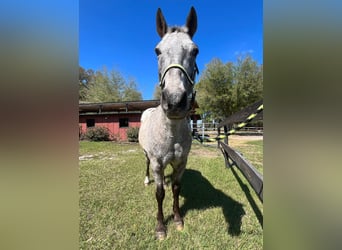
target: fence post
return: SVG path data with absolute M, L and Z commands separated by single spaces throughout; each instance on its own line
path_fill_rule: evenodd
M 228 146 L 228 138 L 227 133 L 228 135 L 228 129 L 226 125 L 224 127 L 224 132 L 225 136 L 224 141 Z
M 202 123 L 202 136 L 203 140 L 202 144 L 204 144 L 204 126 L 205 126 L 203 122 Z

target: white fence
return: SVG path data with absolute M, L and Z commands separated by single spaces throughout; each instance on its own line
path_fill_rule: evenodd
M 195 124 L 191 123 L 191 128 L 193 132 L 194 130 L 194 136 L 198 138 L 199 137 L 205 142 L 207 138 L 214 138 L 218 135 L 217 134 L 218 123 L 199 123 Z M 236 134 L 241 135 L 263 135 L 263 127 L 250 127 L 246 126 L 238 131 Z

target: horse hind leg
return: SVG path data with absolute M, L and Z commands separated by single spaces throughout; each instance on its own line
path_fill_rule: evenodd
M 147 151 L 144 151 L 146 159 L 146 172 L 145 176 L 144 185 L 147 186 L 150 182 L 149 176 L 149 172 L 150 160 L 146 152 Z

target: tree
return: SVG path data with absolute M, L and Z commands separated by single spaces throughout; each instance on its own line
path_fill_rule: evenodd
M 79 100 L 81 101 L 85 101 L 86 99 L 86 94 L 88 89 L 88 85 L 90 81 L 91 82 L 94 76 L 94 71 L 91 69 L 86 70 L 82 67 L 80 65 L 79 70 Z
M 86 85 L 91 81 L 94 76 L 94 71 L 91 69 L 85 70 L 83 67 L 79 66 L 79 82 L 85 85 Z
M 123 80 L 119 75 L 117 76 L 112 72 L 110 76 L 105 68 L 103 71 L 97 71 L 95 74 L 93 81 L 89 84 L 89 88 L 86 95 L 86 100 L 90 102 L 100 102 L 119 101 L 120 99 L 120 91 L 121 85 L 125 84 L 124 83 Z
M 234 99 L 233 94 L 233 68 L 231 63 L 225 64 L 219 59 L 216 58 L 211 61 L 206 67 L 198 83 L 195 88 L 197 92 L 197 100 L 199 104 L 199 108 L 198 112 L 202 115 L 205 120 L 220 119 L 233 112 L 232 108 L 235 106 L 232 103 Z
M 86 84 L 87 88 L 84 93 L 80 91 L 80 97 L 82 93 L 82 100 L 90 102 L 116 102 L 127 101 L 142 100 L 142 95 L 137 89 L 135 81 L 131 80 L 127 83 L 126 81 L 118 71 L 113 70 L 109 71 L 105 67 L 101 70 L 95 72 Z M 80 70 L 80 75 L 83 75 L 83 71 Z
M 238 58 L 237 63 L 235 67 L 236 77 L 235 75 L 236 86 L 236 90 L 235 88 L 236 93 L 235 97 L 236 99 L 235 104 L 237 107 L 237 111 L 263 98 L 263 73 L 262 65 L 259 66 L 256 61 L 255 61 L 249 55 L 244 58 Z
M 142 96 L 141 94 L 137 89 L 136 83 L 132 80 L 130 80 L 130 82 L 124 86 L 124 88 L 122 92 L 122 101 L 127 101 L 142 100 Z
M 219 121 L 225 118 L 247 106 L 261 99 L 263 95 L 262 92 L 263 81 L 262 74 L 262 66 L 260 66 L 249 56 L 242 58 L 238 58 L 237 63 L 229 62 L 225 64 L 219 59 L 215 58 L 207 64 L 202 74 L 198 84 L 195 87 L 197 91 L 197 100 L 200 107 L 197 112 L 202 115 L 203 119 L 208 121 L 214 119 Z

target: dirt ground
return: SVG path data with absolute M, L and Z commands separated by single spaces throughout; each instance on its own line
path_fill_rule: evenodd
M 233 147 L 235 146 L 239 146 L 244 144 L 245 142 L 250 141 L 263 140 L 263 136 L 261 135 L 246 135 L 242 136 L 240 135 L 232 135 L 228 137 L 230 138 L 229 139 L 228 144 Z
M 206 142 L 202 145 L 192 145 L 191 155 L 199 155 L 211 158 L 221 156 L 222 153 L 218 150 L 217 149 L 217 143 L 210 143 Z M 238 135 L 230 135 L 229 138 L 229 145 L 233 147 L 240 146 L 245 144 L 245 142 L 250 141 L 263 140 L 263 136 L 250 135 L 246 136 L 246 135 L 242 136 Z
M 263 140 L 263 136 L 261 135 L 250 135 L 246 136 L 236 135 L 230 135 L 229 138 L 231 140 L 237 140 L 250 141 L 259 140 Z

